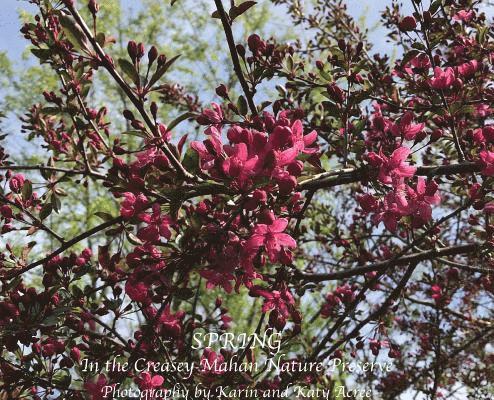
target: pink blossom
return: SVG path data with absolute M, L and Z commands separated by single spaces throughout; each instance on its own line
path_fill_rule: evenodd
M 482 171 L 481 171 L 483 175 L 490 176 L 494 176 L 494 152 L 493 152 L 486 150 L 482 150 L 479 155 L 484 167 Z
M 256 225 L 253 230 L 253 234 L 247 242 L 245 246 L 245 251 L 250 255 L 255 255 L 255 254 L 261 246 L 264 246 L 271 262 L 277 262 L 281 255 L 282 247 L 289 248 L 296 248 L 296 241 L 289 235 L 283 232 L 289 223 L 286 219 L 280 218 L 273 221 L 271 225 L 261 224 Z
M 414 140 L 418 133 L 419 133 L 423 130 L 425 125 L 424 123 L 416 124 L 412 124 L 413 118 L 413 113 L 407 111 L 403 116 L 398 124 L 392 126 L 391 130 L 394 135 L 403 137 L 407 140 Z
M 415 29 L 417 25 L 415 18 L 412 16 L 407 16 L 403 18 L 398 25 L 399 25 L 400 30 L 405 31 L 411 31 Z
M 255 286 L 250 289 L 249 295 L 256 297 L 264 297 L 264 303 L 262 309 L 263 312 L 267 312 L 271 310 L 277 310 L 278 313 L 285 318 L 289 316 L 289 307 L 296 303 L 295 302 L 290 292 L 286 288 L 280 291 L 276 290 L 270 291 L 263 288 L 259 286 Z
M 181 321 L 185 314 L 183 311 L 179 311 L 176 313 L 172 313 L 168 304 L 164 311 L 161 315 L 159 320 L 161 324 L 161 331 L 164 336 L 174 338 L 179 338 L 183 330 Z
M 137 382 L 138 385 L 141 390 L 149 390 L 162 386 L 164 379 L 161 375 L 156 375 L 152 376 L 149 372 L 145 371 L 147 372 L 142 372 L 140 376 L 138 377 Z
M 200 361 L 201 372 L 208 375 L 223 375 L 224 371 L 220 368 L 224 362 L 224 358 L 223 355 L 215 353 L 212 349 L 206 348 L 204 351 Z
M 424 178 L 420 177 L 419 176 L 416 190 L 409 188 L 410 204 L 411 212 L 423 222 L 428 222 L 432 217 L 432 205 L 436 205 L 440 203 L 441 198 L 437 191 L 438 187 L 437 183 L 433 181 L 426 182 Z
M 454 15 L 452 19 L 456 21 L 468 22 L 469 21 L 473 18 L 475 14 L 474 12 L 470 10 L 471 11 L 464 10 L 460 10 L 459 12 Z
M 199 274 L 207 280 L 206 288 L 211 289 L 217 286 L 221 286 L 227 293 L 231 293 L 233 288 L 231 282 L 235 279 L 234 275 L 230 273 L 226 273 L 209 269 L 200 270 Z
M 139 302 L 145 304 L 150 304 L 151 300 L 148 293 L 148 286 L 144 282 L 135 279 L 129 278 L 126 283 L 125 287 L 125 291 L 129 298 L 134 301 Z
M 434 78 L 430 80 L 430 85 L 433 89 L 440 90 L 448 89 L 452 85 L 455 80 L 455 76 L 454 71 L 451 67 L 448 67 L 444 70 L 439 67 L 434 67 Z
M 16 174 L 11 177 L 9 183 L 9 187 L 12 192 L 16 193 L 20 193 L 25 182 L 25 178 L 24 175 L 20 174 Z
M 224 116 L 223 117 L 223 112 L 221 108 L 218 104 L 213 102 L 212 105 L 212 109 L 204 109 L 201 114 L 197 119 L 197 121 L 201 124 L 205 125 L 212 124 L 218 124 L 222 123 Z
M 489 214 L 494 214 L 494 201 L 492 201 L 488 203 L 484 206 L 484 211 Z
M 411 152 L 409 148 L 405 147 L 401 147 L 393 151 L 390 159 L 383 155 L 380 156 L 383 162 L 380 168 L 379 175 L 379 180 L 383 183 L 387 184 L 391 184 L 394 180 L 398 180 L 402 178 L 408 177 L 412 177 L 416 172 L 416 168 L 411 166 L 405 161 L 408 157 Z
M 141 211 L 146 207 L 148 203 L 148 199 L 142 193 L 137 196 L 130 192 L 123 193 L 124 200 L 121 204 L 120 212 L 121 216 L 125 218 L 125 219 L 129 219 L 133 216 Z
M 5 218 L 8 219 L 10 219 L 14 217 L 12 208 L 8 205 L 3 205 L 1 206 L 0 207 L 0 215 Z
M 471 61 L 464 63 L 459 66 L 458 67 L 458 73 L 464 77 L 469 77 L 475 74 L 475 72 L 479 69 L 480 65 L 480 63 L 476 60 L 471 60 Z
M 140 229 L 137 234 L 138 238 L 146 242 L 158 242 L 161 236 L 169 240 L 171 236 L 170 226 L 173 221 L 171 217 L 167 215 L 162 215 L 161 213 L 160 204 L 153 204 L 153 210 L 152 214 L 144 213 L 139 214 L 139 219 L 144 222 L 148 224 L 148 226 Z
M 91 396 L 91 400 L 103 400 L 107 398 L 107 396 L 104 396 L 104 389 L 108 384 L 106 376 L 101 373 L 96 380 L 92 382 L 87 382 L 83 385 L 89 395 Z
M 229 177 L 234 178 L 240 188 L 246 187 L 247 180 L 258 172 L 258 156 L 249 157 L 246 143 L 239 143 L 233 146 L 226 146 L 225 151 L 229 156 L 223 163 L 222 167 L 225 174 Z

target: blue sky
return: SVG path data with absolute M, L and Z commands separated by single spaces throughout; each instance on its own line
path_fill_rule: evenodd
M 18 14 L 20 9 L 35 11 L 35 7 L 24 0 L 1 0 L 2 4 L 2 10 L 0 14 L 0 51 L 7 51 L 10 58 L 17 61 L 21 61 L 21 56 L 26 43 L 19 32 L 19 25 Z M 348 0 L 350 12 L 357 18 L 366 13 L 368 27 L 373 27 L 379 19 L 379 11 L 392 2 L 390 0 L 380 1 L 377 8 L 375 0 Z M 379 48 L 386 48 L 382 32 L 374 31 L 371 35 Z M 126 0 L 123 2 L 130 4 L 134 2 Z M 259 0 L 261 2 L 268 0 Z M 410 3 L 407 0 L 406 4 Z

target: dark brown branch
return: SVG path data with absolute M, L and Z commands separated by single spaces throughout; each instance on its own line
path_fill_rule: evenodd
M 407 265 L 411 263 L 419 263 L 423 261 L 435 259 L 441 257 L 472 253 L 476 252 L 480 248 L 480 244 L 475 243 L 471 244 L 468 244 L 437 249 L 406 255 L 395 260 L 393 262 L 385 261 L 360 267 L 345 269 L 345 268 L 341 271 L 330 273 L 308 274 L 300 272 L 296 272 L 296 277 L 298 277 L 305 281 L 318 282 L 344 279 L 365 274 L 365 273 L 374 271 L 381 272 L 388 268 L 399 266 Z
M 299 183 L 298 190 L 314 190 L 332 187 L 344 184 L 359 182 L 363 180 L 372 178 L 368 171 L 368 168 L 360 168 L 356 169 L 349 168 L 340 170 L 328 172 L 320 174 Z M 482 166 L 478 163 L 472 162 L 464 162 L 462 163 L 438 166 L 425 166 L 417 167 L 416 175 L 430 177 L 445 175 L 468 173 L 478 172 L 482 170 Z
M 372 287 L 376 285 L 392 263 L 406 255 L 407 252 L 419 245 L 429 236 L 434 229 L 450 219 L 453 218 L 471 205 L 471 200 L 440 219 L 410 244 L 405 247 L 391 259 L 387 260 L 387 264 L 374 278 L 370 279 L 360 291 L 352 302 L 348 305 L 346 310 L 337 320 L 321 341 L 315 348 L 312 354 L 308 358 L 309 361 L 314 361 L 327 343 L 330 341 L 332 336 L 342 325 L 350 314 L 354 312 L 354 311 L 365 297 L 367 291 Z
M 95 178 L 100 179 L 106 179 L 105 175 L 92 171 L 89 172 L 85 170 L 73 170 L 66 168 L 53 167 L 41 165 L 4 165 L 0 166 L 0 170 L 5 170 L 34 171 L 47 171 L 64 173 L 68 175 L 89 175 Z
M 381 306 L 377 310 L 373 312 L 366 318 L 357 324 L 357 326 L 349 333 L 344 337 L 334 343 L 334 344 L 318 358 L 323 359 L 330 355 L 342 345 L 352 338 L 357 336 L 362 328 L 370 322 L 378 319 L 384 315 L 388 308 L 392 305 L 394 301 L 398 299 L 403 289 L 404 289 L 417 265 L 417 262 L 411 262 L 409 267 L 396 287 Z
M 54 257 L 68 249 L 79 242 L 109 227 L 122 222 L 123 218 L 120 216 L 113 219 L 103 223 L 83 233 L 64 243 L 61 247 L 54 251 L 44 258 L 34 262 L 24 267 L 20 268 L 16 268 L 4 274 L 3 279 L 11 279 L 31 270 L 36 267 L 45 263 L 49 261 Z
M 102 64 L 124 92 L 139 112 L 148 127 L 154 136 L 159 138 L 160 136 L 155 125 L 139 100 L 132 90 L 115 68 L 109 56 L 104 51 L 91 32 L 91 31 L 75 7 L 71 6 L 67 6 L 70 12 L 98 55 Z M 175 168 L 184 178 L 191 179 L 195 179 L 195 177 L 186 170 L 175 156 L 166 143 L 164 143 L 161 147 L 163 151 Z
M 253 100 L 253 93 L 250 89 L 246 80 L 245 80 L 238 55 L 231 27 L 229 18 L 226 13 L 221 0 L 215 0 L 216 7 L 221 19 L 223 27 L 226 37 L 234 69 L 240 83 L 244 92 L 250 109 L 252 114 L 257 114 L 257 110 Z
M 47 226 L 39 219 L 23 207 L 20 205 L 10 200 L 4 196 L 0 194 L 0 201 L 10 205 L 18 209 L 22 212 L 26 214 L 32 221 L 33 226 L 37 227 L 43 230 L 51 235 L 55 238 L 61 243 L 65 242 L 64 238 L 59 235 Z

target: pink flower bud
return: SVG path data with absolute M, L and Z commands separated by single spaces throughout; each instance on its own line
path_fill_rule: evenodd
M 398 25 L 400 30 L 405 32 L 414 30 L 417 26 L 417 24 L 415 18 L 412 16 L 408 16 L 404 18 L 403 18 L 399 25 Z
M 95 1 L 97 0 L 89 0 L 88 7 L 92 15 L 95 16 L 98 12 L 100 8 L 99 4 Z

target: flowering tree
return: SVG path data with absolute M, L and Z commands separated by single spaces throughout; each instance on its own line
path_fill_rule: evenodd
M 112 58 L 112 33 L 100 30 L 97 1 L 31 0 L 40 13 L 20 30 L 32 44 L 32 53 L 58 75 L 59 90 L 43 92 L 45 102 L 33 105 L 23 119 L 23 130 L 45 150 L 45 163 L 21 165 L 9 160 L 8 149 L 1 148 L 0 223 L 5 246 L 0 257 L 1 394 L 6 398 L 111 398 L 118 389 L 136 387 L 143 391 L 183 389 L 189 398 L 207 398 L 206 389 L 237 389 L 230 398 L 277 397 L 271 391 L 297 387 L 318 398 L 320 389 L 330 390 L 326 398 L 403 398 L 410 393 L 432 398 L 491 398 L 494 371 L 488 345 L 493 336 L 493 225 L 494 127 L 491 123 L 493 92 L 492 79 L 493 32 L 479 0 L 412 0 L 413 15 L 403 15 L 395 3 L 382 13 L 382 23 L 400 54 L 398 61 L 376 53 L 341 1 L 317 1 L 305 11 L 297 0 L 274 0 L 304 35 L 289 46 L 253 33 L 236 41 L 233 33 L 236 22 L 257 7 L 256 2 L 214 2 L 211 24 L 221 24 L 240 96 L 219 81 L 216 93 L 221 101 L 204 108 L 184 91 L 170 92 L 165 78 L 179 57 L 160 53 L 154 45 L 129 41 L 125 58 Z M 84 185 L 114 200 L 115 207 L 96 212 L 102 222 L 69 238 L 49 221 L 53 212 L 69 219 L 79 211 L 63 201 L 67 186 Z M 255 345 L 254 336 L 243 346 L 220 349 L 193 344 L 197 333 L 239 333 L 239 326 L 256 335 L 276 332 L 281 339 L 276 353 Z M 93 108 L 89 95 L 96 75 L 109 76 L 129 105 L 127 109 Z M 224 363 L 280 359 L 279 367 L 244 370 L 218 368 Z M 174 135 L 176 126 L 185 122 L 204 131 L 200 141 Z M 124 132 L 113 130 L 109 112 L 121 112 L 130 127 Z M 158 109 L 165 106 L 186 112 L 172 121 L 161 121 Z M 346 368 L 351 362 L 389 362 L 390 368 Z M 183 362 L 193 366 L 190 370 L 152 368 L 164 364 L 177 366 Z M 260 102 L 258 92 L 274 84 L 269 101 Z M 306 367 L 338 359 L 338 369 Z M 135 366 L 146 362 L 147 368 L 105 368 L 105 363 Z M 149 398 L 168 398 L 172 395 L 151 394 Z

